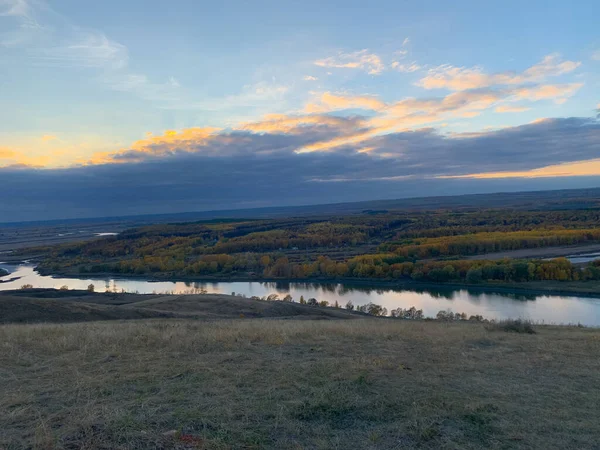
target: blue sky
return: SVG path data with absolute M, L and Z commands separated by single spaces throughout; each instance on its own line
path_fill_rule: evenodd
M 47 177 L 59 172 L 78 179 L 106 165 L 131 174 L 145 165 L 176 165 L 186 159 L 186 167 L 228 164 L 240 175 L 264 177 L 265 164 L 316 165 L 329 158 L 332 169 L 313 177 L 305 174 L 296 180 L 300 187 L 320 183 L 319 195 L 308 195 L 296 201 L 339 199 L 331 184 L 349 185 L 359 179 L 361 196 L 383 198 L 377 183 L 385 182 L 390 196 L 400 196 L 407 181 L 427 194 L 432 181 L 447 184 L 450 193 L 461 178 L 473 180 L 472 191 L 490 190 L 483 179 L 504 179 L 511 190 L 526 186 L 527 180 L 560 178 L 558 185 L 591 184 L 600 173 L 600 134 L 597 116 L 600 105 L 600 4 L 595 1 L 560 2 L 402 1 L 308 1 L 204 2 L 177 0 L 169 2 L 148 1 L 0 0 L 0 175 L 7 177 Z M 295 200 L 265 197 L 257 200 L 262 206 Z M 246 205 L 241 185 L 240 194 L 226 206 Z M 464 160 L 474 153 L 487 156 L 479 163 Z M 200 201 L 190 209 L 209 207 Z M 446 163 L 432 165 L 432 157 Z M 192 189 L 212 189 L 200 184 Z M 90 189 L 104 188 L 90 183 Z

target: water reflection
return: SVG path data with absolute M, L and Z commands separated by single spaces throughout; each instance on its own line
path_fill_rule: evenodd
M 363 305 L 371 302 L 380 304 L 388 309 L 416 307 L 423 310 L 426 316 L 433 317 L 441 310 L 451 309 L 455 312 L 464 312 L 468 315 L 481 315 L 487 318 L 525 318 L 540 322 L 553 323 L 580 323 L 592 326 L 600 326 L 600 300 L 581 297 L 543 296 L 518 294 L 507 292 L 492 292 L 473 289 L 457 289 L 433 287 L 421 287 L 413 289 L 403 289 L 372 285 L 302 282 L 178 282 L 104 278 L 77 279 L 73 278 L 54 278 L 39 275 L 31 265 L 24 264 L 19 266 L 0 264 L 12 273 L 0 279 L 0 290 L 17 289 L 26 284 L 42 288 L 59 288 L 66 285 L 71 289 L 85 289 L 93 283 L 97 291 L 122 291 L 143 293 L 173 293 L 208 292 L 229 294 L 233 292 L 250 297 L 254 296 L 263 297 L 276 293 L 281 297 L 290 294 L 297 302 L 302 295 L 305 299 L 314 298 L 320 301 L 324 300 L 333 305 L 336 301 L 343 306 L 349 301 L 356 305 Z
M 566 257 L 571 263 L 575 264 L 582 263 L 586 263 L 600 259 L 600 253 L 591 253 L 587 254 L 584 254 L 568 256 Z

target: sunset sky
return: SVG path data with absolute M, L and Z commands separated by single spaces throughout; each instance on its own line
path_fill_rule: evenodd
M 347 1 L 162 1 L 0 0 L 0 179 L 2 183 L 0 222 L 8 221 L 258 207 L 450 194 L 600 186 L 600 3 L 596 1 Z

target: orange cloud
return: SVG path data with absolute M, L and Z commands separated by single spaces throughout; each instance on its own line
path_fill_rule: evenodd
M 322 125 L 335 127 L 339 128 L 348 126 L 348 121 L 342 118 L 333 116 L 321 115 L 295 116 L 290 116 L 282 114 L 272 114 L 264 117 L 263 121 L 255 122 L 250 122 L 239 125 L 237 129 L 260 133 L 298 133 L 302 131 L 302 127 L 306 125 Z
M 586 176 L 596 176 L 600 175 L 600 159 L 593 159 L 591 160 L 580 161 L 548 166 L 536 169 L 525 171 L 503 172 L 495 172 L 471 174 L 456 176 L 442 176 L 438 178 L 441 178 L 499 179 L 504 178 L 534 178 L 557 177 Z
M 52 160 L 52 155 L 38 156 L 27 156 L 26 154 L 3 147 L 0 150 L 0 159 L 5 162 L 0 163 L 0 167 L 11 166 L 19 166 L 42 167 L 49 165 Z
M 443 88 L 456 91 L 481 88 L 499 85 L 514 85 L 529 82 L 537 82 L 551 76 L 559 76 L 574 71 L 582 63 L 571 61 L 560 61 L 559 54 L 552 54 L 547 56 L 539 63 L 527 69 L 521 73 L 507 72 L 492 74 L 487 74 L 479 67 L 468 68 L 443 65 L 430 70 L 427 75 L 416 84 L 426 89 L 438 89 Z
M 415 72 L 421 69 L 422 67 L 414 61 L 408 64 L 403 64 L 397 61 L 394 61 L 391 65 L 392 68 L 404 73 L 410 73 Z
M 366 129 L 347 136 L 337 137 L 333 139 L 308 145 L 298 151 L 300 153 L 318 151 L 328 151 L 334 148 L 346 145 L 361 143 L 375 136 L 392 132 L 400 132 L 437 123 L 448 117 L 463 117 L 470 118 L 479 115 L 481 111 L 490 107 L 507 95 L 506 93 L 490 91 L 478 91 L 474 92 L 455 92 L 441 98 L 423 99 L 408 98 L 392 104 L 386 104 L 372 97 L 354 97 L 338 96 L 327 93 L 323 95 L 315 107 L 307 104 L 307 109 L 312 110 L 320 108 L 342 109 L 347 107 L 361 105 L 366 108 L 376 110 L 381 115 L 365 120 Z
M 42 141 L 47 142 L 48 142 L 59 139 L 58 138 L 58 137 L 54 135 L 43 135 L 41 138 Z
M 385 68 L 381 58 L 377 55 L 369 53 L 367 49 L 364 49 L 359 51 L 351 53 L 340 53 L 336 56 L 315 61 L 314 64 L 321 67 L 338 68 L 344 68 L 359 69 L 367 71 L 367 73 L 374 75 L 380 74 Z
M 325 112 L 330 111 L 354 108 L 373 110 L 377 111 L 386 107 L 385 103 L 375 97 L 365 96 L 346 96 L 333 94 L 329 92 L 324 92 L 316 102 L 307 104 L 305 108 L 306 112 L 311 113 Z
M 16 153 L 14 151 L 7 148 L 4 148 L 0 147 L 0 159 L 11 159 L 15 157 L 16 155 Z
M 128 162 L 135 161 L 135 154 L 163 156 L 177 151 L 190 152 L 196 151 L 198 146 L 206 142 L 209 138 L 217 133 L 221 129 L 212 127 L 200 128 L 199 127 L 184 129 L 180 132 L 173 130 L 166 130 L 162 136 L 153 136 L 150 132 L 146 139 L 139 140 L 135 142 L 128 148 L 113 152 L 98 152 L 92 155 L 90 159 L 84 160 L 80 160 L 79 163 L 88 165 L 94 164 L 117 163 L 123 161 L 118 157 L 129 155 Z
M 517 113 L 524 112 L 530 110 L 530 108 L 526 107 L 511 106 L 505 105 L 501 105 L 497 107 L 496 106 L 495 111 L 499 113 Z
M 556 99 L 557 103 L 563 101 L 575 94 L 583 85 L 582 83 L 572 83 L 570 84 L 548 85 L 544 85 L 527 88 L 520 88 L 514 91 L 514 96 L 519 99 L 525 99 L 533 101 L 548 99 Z

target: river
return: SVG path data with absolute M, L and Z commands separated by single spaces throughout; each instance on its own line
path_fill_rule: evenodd
M 464 312 L 468 315 L 480 315 L 490 319 L 523 318 L 542 323 L 582 324 L 588 326 L 600 326 L 600 299 L 572 296 L 540 295 L 519 295 L 507 293 L 478 292 L 470 289 L 458 289 L 430 288 L 417 290 L 365 285 L 361 286 L 330 283 L 280 282 L 211 282 L 207 283 L 189 282 L 157 282 L 137 279 L 95 278 L 82 279 L 72 278 L 55 278 L 38 274 L 30 264 L 15 265 L 0 264 L 11 273 L 7 276 L 1 277 L 0 281 L 19 278 L 13 281 L 0 283 L 0 290 L 19 289 L 22 285 L 29 284 L 37 288 L 59 288 L 66 285 L 70 289 L 85 289 L 92 283 L 100 293 L 106 290 L 136 292 L 141 294 L 160 293 L 170 293 L 179 294 L 205 290 L 210 293 L 233 293 L 261 297 L 276 293 L 282 297 L 289 293 L 297 302 L 302 295 L 306 299 L 313 297 L 320 301 L 325 300 L 334 305 L 336 301 L 343 306 L 350 300 L 355 306 L 371 302 L 383 305 L 388 309 L 416 307 L 423 310 L 426 316 L 433 317 L 441 310 L 451 310 L 455 312 Z

